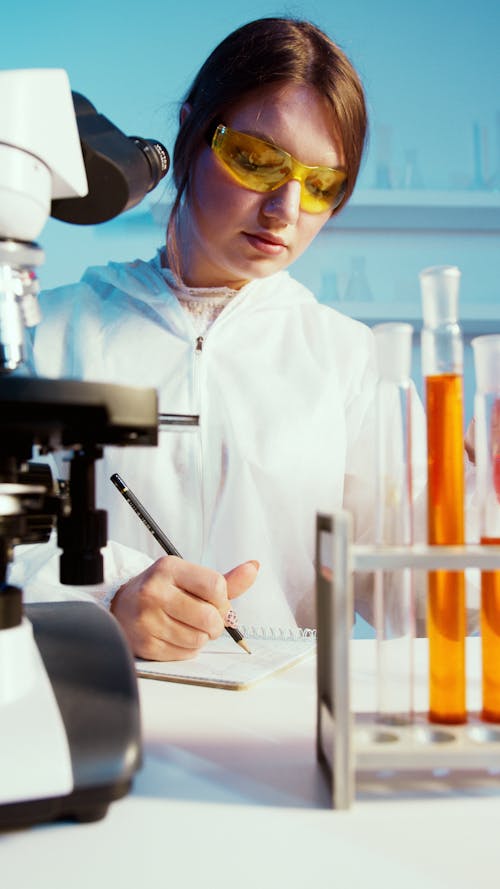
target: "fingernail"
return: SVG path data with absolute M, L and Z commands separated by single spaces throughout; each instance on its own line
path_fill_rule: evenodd
M 253 565 L 257 571 L 260 569 L 260 565 L 259 561 L 255 560 L 250 560 L 246 563 Z
M 227 613 L 225 617 L 225 625 L 230 627 L 237 628 L 238 624 L 238 619 L 236 613 L 231 608 Z

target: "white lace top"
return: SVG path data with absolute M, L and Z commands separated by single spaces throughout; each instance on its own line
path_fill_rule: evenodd
M 195 287 L 179 286 L 169 269 L 162 268 L 162 273 L 167 281 L 174 291 L 181 306 L 190 314 L 197 336 L 203 336 L 207 331 L 225 307 L 239 291 L 228 287 Z

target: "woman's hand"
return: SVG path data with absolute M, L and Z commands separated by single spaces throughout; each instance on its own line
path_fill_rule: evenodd
M 190 658 L 211 639 L 217 638 L 224 631 L 224 619 L 230 608 L 230 600 L 245 592 L 254 581 L 259 567 L 258 562 L 249 561 L 240 565 L 223 575 L 212 569 L 196 565 L 174 556 L 164 556 L 143 572 L 125 583 L 117 592 L 110 609 L 121 625 L 135 655 L 144 659 L 159 660 L 178 660 Z

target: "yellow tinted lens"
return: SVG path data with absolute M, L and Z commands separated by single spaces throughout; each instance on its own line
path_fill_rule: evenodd
M 332 210 L 339 206 L 345 193 L 347 180 L 347 176 L 345 172 L 332 169 L 319 167 L 302 181 L 301 205 L 307 212 L 322 212 L 326 210 Z
M 285 152 L 260 139 L 219 126 L 216 131 L 212 143 L 212 147 L 215 153 L 237 180 L 241 184 L 251 189 L 264 192 L 275 189 L 286 180 L 291 168 L 290 160 Z
M 261 139 L 218 125 L 211 143 L 212 149 L 227 169 L 240 184 L 247 188 L 261 192 L 273 191 L 291 179 L 298 179 L 301 183 L 301 195 L 300 206 L 309 213 L 319 213 L 334 209 L 339 205 L 345 192 L 347 175 L 344 171 L 326 167 L 312 167 L 302 164 L 285 151 Z

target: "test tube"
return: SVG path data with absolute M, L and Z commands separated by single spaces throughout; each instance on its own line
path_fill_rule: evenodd
M 405 323 L 386 323 L 374 326 L 379 375 L 376 404 L 377 429 L 376 438 L 376 544 L 403 545 L 413 543 L 411 415 L 412 411 L 410 371 L 413 327 Z M 411 721 L 413 714 L 413 643 L 415 632 L 415 617 L 413 571 L 409 568 L 390 571 L 378 569 L 375 573 L 375 620 L 377 644 L 377 717 L 380 722 L 395 725 L 405 724 Z
M 500 335 L 486 335 L 472 339 L 476 379 L 475 412 L 475 454 L 478 489 L 480 544 L 500 546 Z M 482 648 L 482 719 L 489 722 L 500 722 L 500 571 L 482 571 L 481 576 L 481 626 Z
M 437 266 L 422 270 L 420 277 L 424 324 L 421 337 L 422 369 L 424 379 L 427 421 L 428 543 L 432 545 L 460 545 L 464 543 L 464 440 L 463 417 L 463 342 L 458 320 L 458 302 L 460 270 L 453 266 Z M 465 679 L 465 639 L 466 623 L 465 600 L 465 579 L 462 571 L 428 571 L 427 626 L 429 641 L 429 721 L 438 723 L 459 724 L 466 721 Z

